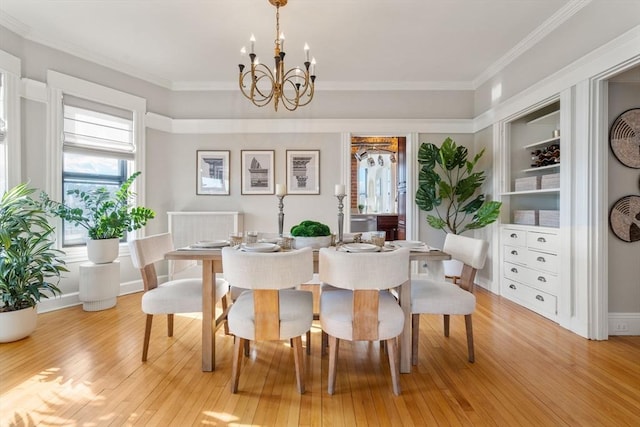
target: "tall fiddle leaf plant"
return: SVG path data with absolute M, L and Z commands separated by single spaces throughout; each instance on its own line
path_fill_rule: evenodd
M 422 143 L 418 153 L 418 161 L 421 167 L 419 174 L 419 183 L 415 198 L 417 206 L 422 210 L 430 213 L 427 217 L 427 222 L 431 227 L 455 234 L 460 234 L 468 230 L 478 229 L 497 221 L 500 212 L 501 202 L 493 201 L 487 201 L 484 194 L 476 194 L 485 179 L 485 171 L 474 171 L 478 161 L 484 153 L 484 149 L 471 160 L 468 160 L 468 150 L 463 146 L 459 146 L 450 138 L 446 138 L 440 147 L 430 143 Z

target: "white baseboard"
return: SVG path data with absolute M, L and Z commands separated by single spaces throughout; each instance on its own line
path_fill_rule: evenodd
M 49 312 L 82 304 L 78 296 L 78 292 L 74 292 L 65 294 L 58 297 L 41 300 L 37 307 L 39 313 Z M 129 282 L 121 283 L 119 295 L 123 295 L 143 291 L 143 285 L 141 279 Z M 165 277 L 158 277 L 159 281 L 162 282 Z
M 631 335 L 635 336 L 640 335 L 640 313 L 609 313 L 608 318 L 608 333 L 610 336 L 621 335 Z

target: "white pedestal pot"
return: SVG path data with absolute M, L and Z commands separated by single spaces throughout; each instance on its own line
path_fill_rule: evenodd
M 5 312 L 0 312 L 0 343 L 5 343 L 19 340 L 28 336 L 36 329 L 37 323 L 37 311 L 35 307 L 31 307 L 20 310 Z
M 119 254 L 119 238 L 113 238 L 111 239 L 102 239 L 96 240 L 90 239 L 86 241 L 87 249 L 88 260 L 96 264 L 100 264 L 109 263 L 115 260 Z

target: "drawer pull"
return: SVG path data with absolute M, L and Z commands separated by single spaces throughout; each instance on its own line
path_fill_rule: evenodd
M 509 236 L 512 238 L 518 238 L 518 235 L 515 233 L 513 233 Z
M 545 282 L 547 282 L 545 277 L 541 276 L 538 276 L 537 280 L 541 282 L 547 283 Z
M 514 284 L 510 284 L 509 287 L 511 289 L 516 290 L 516 286 Z
M 540 256 L 541 257 L 537 257 L 537 261 L 540 262 L 545 263 L 546 261 L 544 257 Z
M 544 302 L 544 300 L 543 296 L 539 295 L 536 295 L 536 299 L 539 301 Z
M 512 250 L 511 253 L 512 255 L 516 255 L 517 257 L 518 253 L 516 250 Z
M 546 243 L 546 239 L 543 237 L 539 237 L 538 236 L 537 241 L 542 243 Z
M 514 273 L 518 273 L 518 272 L 517 268 L 513 267 L 510 271 Z

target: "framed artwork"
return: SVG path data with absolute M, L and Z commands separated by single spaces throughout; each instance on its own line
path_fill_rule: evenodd
M 197 173 L 197 184 L 196 195 L 230 195 L 229 179 L 230 175 L 229 167 L 230 151 L 211 151 L 197 150 L 197 163 L 196 167 Z
M 320 194 L 320 177 L 319 173 L 320 167 L 320 150 L 286 150 L 286 170 L 287 194 Z
M 274 166 L 275 150 L 241 150 L 241 171 L 242 177 L 241 190 L 241 194 L 246 195 L 266 195 L 275 193 L 274 188 L 275 173 Z

